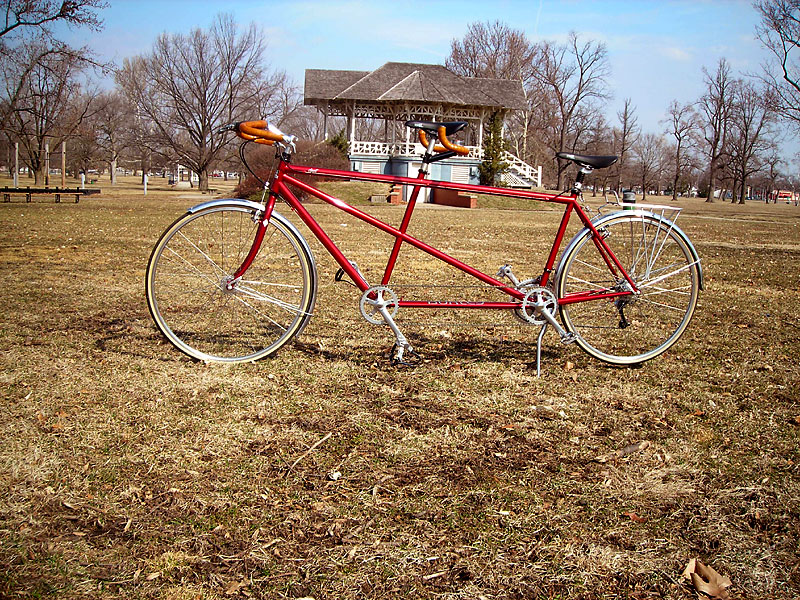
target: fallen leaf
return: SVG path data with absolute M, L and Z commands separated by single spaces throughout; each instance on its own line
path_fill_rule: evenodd
M 701 592 L 716 600 L 725 600 L 730 597 L 727 588 L 733 584 L 729 578 L 721 575 L 712 568 L 703 564 L 700 560 L 692 558 L 689 562 L 683 573 L 683 577 L 689 580 L 697 591 Z
M 231 581 L 225 588 L 224 593 L 227 595 L 234 595 L 238 594 L 240 589 L 247 586 L 243 581 Z
M 145 581 L 151 581 L 156 579 L 161 576 L 161 572 L 155 572 L 147 575 L 145 579 L 147 580 Z
M 622 514 L 625 516 L 629 517 L 631 521 L 633 521 L 637 523 L 643 523 L 647 522 L 647 518 L 642 517 L 637 514 L 634 512 L 627 512 Z
M 650 442 L 644 439 L 643 441 L 629 445 L 621 449 L 606 455 L 601 456 L 594 459 L 597 462 L 604 463 L 614 459 L 622 458 L 631 454 L 642 451 L 650 446 Z

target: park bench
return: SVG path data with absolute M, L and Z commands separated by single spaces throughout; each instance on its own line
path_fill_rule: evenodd
M 4 202 L 11 202 L 11 195 L 25 195 L 27 202 L 32 202 L 32 195 L 54 195 L 55 203 L 61 203 L 61 195 L 74 195 L 76 204 L 82 195 L 91 195 L 100 193 L 101 189 L 73 188 L 61 188 L 57 187 L 53 188 L 46 187 L 42 188 L 21 187 L 15 188 L 10 188 L 6 186 L 2 189 L 3 199 Z

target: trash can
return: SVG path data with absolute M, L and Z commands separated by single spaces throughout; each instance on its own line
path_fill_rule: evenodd
M 622 194 L 622 199 L 623 209 L 628 210 L 634 210 L 635 208 L 636 196 L 635 192 L 631 191 L 624 190 Z

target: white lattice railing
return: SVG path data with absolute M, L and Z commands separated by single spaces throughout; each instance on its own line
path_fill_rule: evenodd
M 350 154 L 356 156 L 420 156 L 424 151 L 423 145 L 416 143 L 397 142 L 393 143 L 364 141 L 354 141 L 351 145 Z M 533 167 L 506 150 L 503 155 L 503 160 L 509 164 L 509 169 L 503 178 L 508 185 L 520 187 L 532 186 L 541 187 L 541 167 Z M 483 149 L 478 146 L 467 146 L 470 152 L 466 158 L 480 160 L 483 156 Z
M 359 141 L 355 141 L 351 144 L 350 155 L 369 156 L 411 156 L 421 154 L 424 150 L 420 144 L 399 142 L 394 143 Z

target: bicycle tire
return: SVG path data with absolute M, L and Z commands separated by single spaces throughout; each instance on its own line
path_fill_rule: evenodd
M 151 253 L 146 274 L 146 297 L 151 316 L 161 333 L 179 350 L 196 359 L 208 362 L 238 363 L 258 360 L 274 353 L 302 331 L 311 317 L 316 295 L 316 268 L 308 245 L 290 222 L 276 212 L 272 214 L 259 253 L 242 278 L 230 290 L 228 284 L 248 253 L 254 239 L 261 205 L 234 201 L 195 208 L 180 217 L 164 232 Z
M 630 213 L 615 213 L 597 221 L 595 226 L 637 285 L 641 294 L 612 299 L 593 300 L 560 306 L 561 319 L 567 331 L 575 334 L 578 345 L 591 356 L 615 365 L 635 365 L 657 357 L 675 344 L 691 321 L 702 285 L 702 274 L 697 253 L 684 233 L 668 220 L 643 210 Z M 556 275 L 556 289 L 559 300 L 574 292 L 609 289 L 625 289 L 627 282 L 615 279 L 592 240 L 593 233 L 587 228 L 578 233 L 565 251 Z

